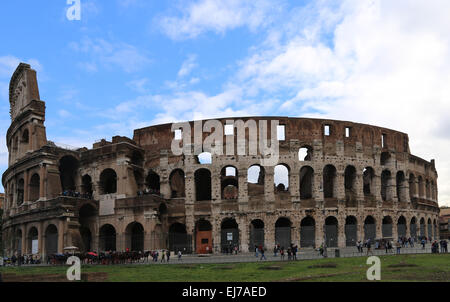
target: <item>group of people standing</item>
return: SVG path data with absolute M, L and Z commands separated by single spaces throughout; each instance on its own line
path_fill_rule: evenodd
M 291 243 L 291 244 L 286 251 L 284 246 L 280 246 L 280 244 L 276 244 L 274 247 L 273 252 L 274 253 L 273 257 L 277 257 L 279 253 L 280 255 L 281 260 L 285 260 L 285 256 L 287 253 L 287 260 L 297 260 L 297 258 L 298 246 Z M 259 246 L 255 245 L 255 257 L 259 257 L 259 253 L 260 255 L 260 260 L 268 260 L 266 259 L 264 246 L 260 245 Z

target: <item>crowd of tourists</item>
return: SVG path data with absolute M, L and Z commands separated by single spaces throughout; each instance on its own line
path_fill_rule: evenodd
M 137 191 L 137 195 L 139 196 L 148 195 L 156 195 L 160 196 L 161 194 L 160 195 L 160 190 L 148 188 L 143 189 L 145 190 L 141 190 Z
M 279 253 L 281 261 L 286 259 L 286 253 L 287 255 L 287 259 L 288 261 L 293 260 L 297 260 L 297 258 L 298 246 L 291 243 L 289 247 L 287 249 L 279 244 L 276 244 L 273 249 L 273 257 L 277 257 Z M 255 256 L 256 258 L 260 257 L 260 260 L 267 260 L 264 247 L 261 245 L 255 245 L 254 248 L 255 252 Z
M 67 197 L 71 197 L 87 199 L 91 199 L 93 198 L 92 193 L 89 192 L 81 193 L 77 191 L 69 190 L 65 190 L 65 191 L 61 193 L 61 196 Z

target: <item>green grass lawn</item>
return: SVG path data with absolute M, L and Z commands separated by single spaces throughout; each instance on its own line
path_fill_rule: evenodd
M 369 267 L 366 263 L 367 257 L 327 259 L 288 262 L 237 263 L 227 264 L 187 264 L 165 265 L 127 265 L 105 266 L 82 266 L 82 273 L 90 275 L 102 273 L 103 279 L 98 280 L 134 282 L 138 281 L 163 282 L 179 281 L 177 282 L 203 282 L 236 282 L 293 281 L 367 281 L 366 272 Z M 427 255 L 401 255 L 381 256 L 381 281 L 450 281 L 450 254 L 440 255 L 425 254 Z M 45 281 L 45 275 L 51 274 L 65 276 L 67 267 L 8 267 L 0 269 L 4 275 L 4 281 L 8 281 L 7 276 L 14 274 L 21 278 L 31 277 L 37 281 Z

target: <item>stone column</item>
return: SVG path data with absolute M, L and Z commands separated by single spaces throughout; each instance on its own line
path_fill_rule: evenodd
M 242 216 L 238 223 L 239 223 L 239 228 L 240 232 L 239 233 L 240 243 L 240 247 L 239 247 L 241 252 L 247 252 L 249 251 L 249 247 L 248 245 L 249 239 L 248 235 L 249 231 L 248 228 L 248 224 L 244 216 Z
M 266 166 L 268 167 L 264 167 L 265 171 L 265 176 L 264 180 L 266 204 L 267 202 L 270 206 L 269 207 L 270 209 L 274 209 L 275 202 L 274 183 L 274 167 L 272 166 Z
M 24 193 L 23 200 L 24 198 L 23 203 L 24 203 L 28 202 L 29 196 L 29 174 L 28 170 L 25 170 L 24 175 L 24 190 L 23 195 Z
M 63 253 L 64 245 L 64 235 L 66 231 L 65 226 L 65 220 L 61 219 L 60 221 L 59 219 L 57 230 L 58 228 L 58 253 Z
M 336 217 L 338 220 L 338 247 L 340 248 L 344 248 L 346 245 L 345 226 L 346 225 L 345 221 L 345 217 Z
M 44 199 L 45 197 L 45 192 L 44 188 L 45 188 L 46 173 L 45 172 L 46 168 L 45 164 L 41 164 L 40 167 L 40 191 L 39 195 L 41 200 L 41 198 Z
M 339 199 L 337 200 L 345 200 L 345 185 L 344 187 L 345 179 L 345 172 L 341 171 L 337 171 L 336 176 L 336 180 L 334 189 L 335 197 Z
M 38 253 L 41 255 L 43 255 L 44 249 L 44 242 L 43 242 L 45 237 L 44 234 L 43 226 L 43 222 L 40 222 L 38 226 Z M 43 258 L 42 260 L 44 260 Z

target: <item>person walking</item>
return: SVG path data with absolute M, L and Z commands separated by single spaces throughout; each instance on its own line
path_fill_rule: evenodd
M 164 262 L 165 262 L 165 250 L 162 250 L 161 257 L 161 263 Z
M 402 246 L 400 242 L 398 241 L 397 240 L 396 246 L 397 250 L 397 254 L 400 254 L 400 251 Z
M 281 247 L 280 251 L 280 255 L 282 262 L 284 260 L 285 256 L 285 254 L 284 247 Z
M 297 257 L 296 256 L 298 248 L 296 244 L 294 247 L 293 245 L 293 260 L 297 260 Z
M 261 262 L 263 259 L 266 260 L 267 260 L 264 253 L 265 253 L 264 248 L 261 248 L 260 252 L 261 254 L 261 259 L 260 257 Z
M 180 249 L 178 252 L 178 261 L 181 261 L 182 255 L 182 253 Z
M 170 252 L 168 249 L 166 252 L 167 262 L 171 261 L 170 260 Z
M 277 250 L 277 245 L 275 245 L 273 250 L 274 254 L 274 257 L 277 257 L 277 253 L 278 249 Z
M 367 251 L 366 255 L 369 255 L 370 252 L 373 256 L 373 252 L 371 250 L 371 240 L 369 239 L 368 238 L 366 243 Z
M 255 253 L 255 257 L 258 258 L 258 250 L 259 250 L 257 245 L 255 245 L 254 249 Z

